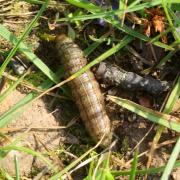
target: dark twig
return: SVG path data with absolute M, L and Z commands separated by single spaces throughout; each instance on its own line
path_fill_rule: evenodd
M 168 90 L 170 86 L 169 86 L 167 82 L 161 81 L 148 76 L 146 77 L 141 77 L 141 76 L 137 74 L 132 72 L 128 72 L 115 65 L 105 62 L 101 62 L 99 66 L 96 73 L 99 78 L 102 79 L 105 84 L 109 85 L 120 86 L 125 89 L 132 90 L 143 90 L 149 93 L 156 95 Z

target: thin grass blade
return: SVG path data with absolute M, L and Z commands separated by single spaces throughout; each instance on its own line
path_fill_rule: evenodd
M 12 83 L 14 84 L 10 86 L 5 92 L 0 95 L 0 102 L 1 102 L 14 90 L 17 86 L 24 78 L 29 72 L 28 70 L 24 75 L 23 75 L 14 83 Z
M 168 180 L 172 170 L 173 170 L 173 168 L 177 158 L 178 158 L 180 151 L 180 137 L 179 137 L 175 146 L 173 150 L 166 166 L 162 176 L 161 179 L 162 180 Z
M 25 153 L 30 154 L 33 156 L 37 157 L 43 161 L 43 162 L 47 164 L 49 168 L 53 170 L 55 173 L 57 169 L 53 164 L 52 166 L 51 162 L 47 159 L 40 153 L 31 149 L 24 147 L 18 146 L 12 145 L 14 146 L 9 145 L 7 146 L 1 147 L 0 150 L 3 151 L 10 152 L 8 151 L 15 150 L 20 151 Z
M 134 180 L 136 175 L 137 166 L 138 162 L 138 150 L 136 149 L 133 160 L 131 169 L 130 178 L 128 179 L 133 180 Z
M 17 42 L 16 44 L 10 52 L 0 68 L 0 77 L 1 77 L 6 67 L 10 61 L 11 59 L 14 55 L 18 49 L 20 44 L 28 34 L 29 34 L 33 27 L 36 23 L 45 9 L 46 9 L 46 7 L 48 4 L 49 0 L 46 0 L 44 4 L 43 4 L 41 8 L 38 12 L 34 19 L 31 22 L 27 28 L 26 28 L 21 37 Z M 3 27 L 2 24 L 1 27 Z M 12 36 L 8 37 L 11 38 L 11 37 Z
M 21 42 L 20 43 L 18 47 L 19 50 L 24 54 L 25 54 L 28 59 L 37 67 L 50 79 L 55 83 L 58 83 L 59 81 L 59 79 L 51 69 L 45 64 L 33 53 L 31 51 L 27 46 L 25 43 Z M 3 26 L 0 23 L 0 35 L 4 38 L 9 41 L 13 44 L 16 45 L 18 41 L 18 39 L 7 29 Z
M 166 166 L 163 166 L 159 167 L 155 167 L 147 169 L 143 169 L 139 170 L 136 171 L 136 175 L 139 174 L 139 175 L 152 174 L 160 173 L 164 171 L 165 167 Z M 115 177 L 121 176 L 130 175 L 131 171 L 129 170 L 127 171 L 111 171 L 111 172 L 114 176 Z M 178 168 L 176 167 L 180 167 L 180 160 L 176 161 L 173 167 L 173 169 Z
M 15 179 L 18 180 L 20 180 L 20 175 L 19 164 L 18 159 L 16 155 L 14 155 L 14 159 L 15 169 L 16 175 Z
M 26 96 L 12 107 L 6 112 L 2 115 L 0 117 L 0 128 L 4 127 L 6 125 L 11 121 L 17 118 L 24 110 L 24 108 L 22 107 L 30 105 L 34 98 L 37 97 L 38 93 L 36 92 L 32 92 Z M 49 79 L 47 80 L 43 83 L 41 84 L 43 85 L 39 86 L 40 89 L 45 90 L 49 88 L 53 85 L 53 82 Z M 60 68 L 58 72 L 55 74 L 61 78 L 63 76 L 64 72 L 63 68 Z
M 159 124 L 169 128 L 178 132 L 180 132 L 180 119 L 176 117 L 166 114 L 161 113 L 157 111 L 147 108 L 133 102 L 126 99 L 123 99 L 118 97 L 112 96 L 108 96 L 109 99 L 119 105 L 141 116 L 151 121 Z
M 167 113 L 167 114 L 171 112 L 174 105 L 177 100 L 180 96 L 180 73 L 179 76 L 178 75 L 177 80 L 174 87 L 173 88 L 169 97 L 166 103 L 166 105 L 163 111 L 163 112 Z
M 82 155 L 77 159 L 67 166 L 61 171 L 50 178 L 49 180 L 57 180 L 57 179 L 62 177 L 62 175 L 63 175 L 68 172 L 68 171 L 74 167 L 83 159 L 93 151 L 99 146 L 101 142 L 104 137 L 102 137 L 102 139 L 92 148 Z
M 114 178 L 112 174 L 111 173 L 109 166 L 110 156 L 110 152 L 109 152 L 107 153 L 106 153 L 102 155 L 103 157 L 103 161 L 102 166 L 98 166 L 100 167 L 98 168 L 94 178 L 92 179 L 101 180 L 114 180 Z

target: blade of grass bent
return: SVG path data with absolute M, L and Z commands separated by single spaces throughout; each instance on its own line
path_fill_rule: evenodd
M 34 92 L 32 92 L 26 96 L 12 107 L 6 112 L 4 114 L 0 116 L 0 128 L 4 127 L 6 125 L 12 120 L 18 117 L 24 110 L 24 108 L 22 108 L 26 105 L 30 105 L 30 104 L 34 98 L 38 95 L 38 93 L 33 91 Z M 43 83 L 42 84 L 39 88 L 43 90 L 45 90 L 51 87 L 54 83 L 50 80 L 49 79 L 47 80 Z M 57 73 L 55 74 L 61 78 L 64 73 L 61 72 L 64 72 L 63 68 L 61 67 Z
M 169 25 L 172 29 L 172 34 L 173 34 L 175 39 L 180 43 L 180 37 L 174 26 L 169 13 L 167 6 L 167 1 L 163 0 L 162 1 L 162 5 L 164 9 L 165 15 L 166 13 L 166 17 L 169 23 Z
M 29 25 L 23 33 L 21 37 L 13 48 L 10 52 L 0 68 L 0 77 L 2 77 L 2 73 L 3 73 L 6 67 L 10 61 L 11 59 L 14 55 L 18 49 L 18 48 L 20 44 L 23 40 L 30 32 L 35 24 L 38 20 L 48 4 L 49 0 L 46 0 L 44 4 L 43 4 L 41 8 L 38 12 L 34 19 L 33 19 Z M 9 38 L 11 38 L 10 36 Z
M 20 175 L 19 164 L 18 159 L 16 155 L 14 155 L 14 162 L 15 166 L 16 178 L 14 179 L 19 180 L 20 180 Z
M 180 137 L 179 137 L 175 146 L 173 150 L 166 166 L 162 176 L 161 179 L 162 180 L 168 180 L 172 170 L 173 170 L 174 165 L 176 161 L 176 159 L 177 159 L 180 152 Z
M 162 125 L 178 132 L 180 132 L 180 119 L 167 114 L 164 114 L 159 112 L 142 106 L 126 99 L 123 99 L 118 97 L 112 96 L 108 96 L 109 99 L 119 105 L 141 116 L 149 120 Z
M 108 37 L 109 35 L 109 33 L 106 33 L 100 37 L 99 40 L 100 41 L 94 42 L 85 49 L 84 52 L 85 57 L 89 56 L 102 42 L 103 44 L 103 40 L 100 40 L 104 38 L 104 37 Z
M 0 95 L 0 103 L 14 90 L 17 86 L 24 78 L 28 73 L 29 75 L 29 71 L 28 70 L 25 74 L 20 77 L 17 81 L 13 83 L 14 84 L 10 86 L 5 92 Z
M 93 11 L 97 13 L 97 12 L 101 12 L 100 8 L 101 10 L 101 8 L 86 0 L 66 0 L 68 3 L 73 4 L 73 5 L 81 8 L 88 9 L 91 11 Z M 147 2 L 137 5 L 136 4 L 130 5 L 130 7 L 136 9 L 133 11 L 143 10 L 141 9 L 148 8 L 162 4 L 162 0 L 152 0 L 148 2 Z M 171 3 L 179 3 L 179 1 L 177 0 L 171 0 Z
M 178 77 L 175 85 L 172 90 L 170 95 L 166 103 L 166 107 L 165 105 L 163 112 L 167 113 L 167 114 L 171 112 L 174 105 L 177 100 L 180 96 L 180 75 L 179 73 L 179 77 Z
M 180 89 L 179 91 L 180 85 L 180 74 L 177 78 L 177 81 L 175 80 L 176 83 L 171 92 L 165 106 L 160 109 L 164 109 L 163 112 L 169 114 L 171 112 L 172 108 L 174 105 L 177 99 L 180 95 Z M 155 136 L 154 136 L 152 144 L 148 158 L 147 166 L 145 167 L 149 168 L 151 163 L 152 157 L 154 153 L 155 147 L 157 144 L 165 128 L 164 126 L 158 126 Z
M 155 167 L 147 169 L 143 169 L 135 171 L 137 172 L 135 173 L 141 175 L 150 174 L 154 174 L 163 172 L 165 168 L 165 166 L 160 166 L 162 167 Z M 121 176 L 130 175 L 131 171 L 111 171 L 111 172 L 114 176 L 115 177 Z M 173 169 L 179 167 L 180 167 L 180 162 L 179 160 L 175 162 Z
M 83 159 L 98 147 L 101 143 L 104 137 L 104 135 L 101 140 L 92 148 L 87 151 L 87 152 L 82 155 L 77 159 L 72 162 L 72 163 L 67 166 L 61 171 L 50 178 L 49 180 L 56 180 L 66 173 L 75 166 Z
M 25 43 L 21 42 L 19 45 L 18 49 L 24 54 L 25 54 L 28 59 L 37 67 L 50 79 L 55 83 L 58 83 L 59 81 L 59 79 L 51 69 L 45 64 L 33 53 L 32 53 L 30 49 L 28 49 L 27 45 Z M 0 24 L 0 35 L 4 38 L 9 41 L 13 44 L 16 45 L 18 41 L 18 39 L 10 32 L 5 27 Z
M 178 50 L 176 50 L 168 52 L 168 54 L 158 62 L 158 63 L 151 67 L 142 71 L 143 73 L 147 74 L 152 70 L 155 68 L 158 68 L 167 62 L 177 51 Z
M 134 158 L 132 164 L 130 176 L 129 180 L 134 180 L 136 175 L 137 166 L 138 160 L 138 150 L 136 149 L 134 156 Z
M 56 171 L 56 168 L 52 165 L 48 159 L 47 159 L 40 153 L 25 147 L 18 146 L 12 145 L 14 146 L 10 146 L 0 147 L 0 150 L 4 151 L 8 151 L 15 150 L 27 153 L 32 155 L 33 156 L 38 157 L 45 163 L 53 170 Z
M 164 172 L 161 178 L 162 179 L 167 179 L 167 178 L 170 174 L 173 168 L 175 162 L 179 154 L 180 150 L 180 138 L 178 138 L 177 142 L 172 152 L 167 164 Z M 164 109 L 165 112 L 169 113 L 171 112 L 174 105 L 177 99 L 179 98 L 180 94 L 180 74 L 175 85 L 173 89 Z
M 1 173 L 5 179 L 6 178 L 8 180 L 14 180 L 14 179 L 8 172 L 3 169 L 1 169 Z

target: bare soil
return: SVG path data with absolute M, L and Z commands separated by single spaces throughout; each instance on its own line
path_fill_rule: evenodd
M 53 112 L 48 109 L 48 103 L 45 103 L 43 99 L 39 99 L 32 104 L 18 117 L 13 119 L 13 121 L 7 125 L 6 132 L 6 139 L 9 139 L 5 142 L 1 142 L 1 146 L 7 145 L 10 143 L 14 142 L 14 145 L 27 147 L 37 152 L 39 152 L 52 162 L 52 160 L 54 164 L 55 160 L 53 158 L 54 156 L 49 157 L 48 154 L 51 154 L 51 151 L 55 152 L 59 148 L 62 143 L 77 143 L 76 138 L 73 139 L 73 136 L 67 133 L 64 133 L 64 130 L 60 130 L 61 124 L 61 119 L 57 119 L 53 116 Z M 1 167 L 7 170 L 11 174 L 15 174 L 14 161 L 14 155 L 16 155 L 18 159 L 20 168 L 21 175 L 25 175 L 28 176 L 31 172 L 32 168 L 36 168 L 39 170 L 44 168 L 45 164 L 41 161 L 29 154 L 24 153 L 19 151 L 10 151 L 4 159 L 0 161 Z M 9 109 L 26 95 L 15 89 L 0 105 L 0 116 Z

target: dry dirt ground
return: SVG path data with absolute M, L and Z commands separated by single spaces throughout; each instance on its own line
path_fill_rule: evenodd
M 42 99 L 38 99 L 37 101 L 32 104 L 28 107 L 26 109 L 20 116 L 16 118 L 10 123 L 8 125 L 6 129 L 7 134 L 5 142 L 1 142 L 1 145 L 7 145 L 12 142 L 16 143 L 14 145 L 22 146 L 27 147 L 41 153 L 45 155 L 51 154 L 51 151 L 55 151 L 62 143 L 76 143 L 76 138 L 66 132 L 65 134 L 64 131 L 57 128 L 61 128 L 60 123 L 61 119 L 56 119 L 52 112 L 49 111 L 47 107 L 49 103 L 45 103 Z M 43 169 L 45 164 L 38 160 L 30 154 L 26 154 L 19 151 L 11 151 L 4 159 L 0 161 L 1 167 L 11 174 L 15 174 L 14 163 L 14 155 L 16 155 L 18 159 L 20 167 L 21 175 L 27 175 L 31 172 L 32 168 Z M 0 105 L 0 116 L 26 95 L 15 89 Z M 47 159 L 54 162 L 55 162 L 56 157 L 52 155 L 50 159 L 47 155 Z M 57 163 L 61 161 L 58 160 Z

